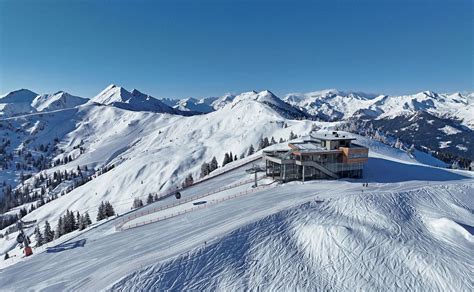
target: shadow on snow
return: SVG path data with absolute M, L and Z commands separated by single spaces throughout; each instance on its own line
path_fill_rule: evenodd
M 466 179 L 469 177 L 446 170 L 446 169 L 420 165 L 407 164 L 379 158 L 370 157 L 368 162 L 364 169 L 364 181 L 371 182 L 389 183 L 392 182 L 415 181 L 415 180 L 422 181 L 446 181 Z
M 56 253 L 61 252 L 67 250 L 74 249 L 80 247 L 84 247 L 86 243 L 86 239 L 80 239 L 82 240 L 72 241 L 74 242 L 63 243 L 56 246 L 47 248 L 46 252 L 49 253 Z

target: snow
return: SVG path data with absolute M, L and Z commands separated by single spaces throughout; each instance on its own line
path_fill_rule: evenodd
M 21 89 L 16 91 L 11 92 L 0 97 L 0 117 L 4 116 L 5 117 L 21 114 L 34 112 L 36 110 L 31 106 L 32 100 L 38 95 L 30 90 L 25 89 Z
M 439 144 L 440 146 L 439 147 L 440 149 L 447 148 L 450 146 L 448 145 L 452 143 L 452 141 L 440 141 Z
M 396 149 L 379 145 L 372 150 L 364 181 L 369 181 L 369 188 L 362 188 L 360 180 L 292 182 L 206 206 L 169 219 L 120 232 L 114 232 L 114 226 L 125 216 L 102 224 L 48 250 L 2 270 L 2 276 L 5 289 L 89 290 L 98 290 L 112 287 L 116 289 L 201 290 L 212 287 L 226 290 L 255 289 L 259 287 L 288 290 L 292 288 L 310 289 L 311 287 L 376 289 L 384 285 L 414 290 L 420 289 L 437 290 L 449 287 L 456 290 L 465 290 L 469 284 L 455 279 L 468 279 L 469 263 L 473 259 L 468 247 L 447 245 L 436 240 L 438 236 L 427 229 L 418 214 L 445 216 L 474 227 L 474 219 L 469 209 L 473 207 L 472 195 L 474 190 L 472 175 L 466 172 L 440 169 L 398 159 L 405 156 Z M 189 195 L 201 194 L 234 184 L 250 176 L 241 169 L 236 169 L 228 174 L 216 177 L 189 190 Z M 242 190 L 236 189 L 219 195 L 228 196 Z M 217 197 L 203 197 L 198 201 L 212 201 Z M 20 270 L 31 275 L 27 280 L 21 276 Z M 74 198 L 71 193 L 55 201 Z M 181 271 L 180 276 L 174 273 L 177 268 Z M 168 202 L 177 201 L 169 197 Z
M 462 131 L 451 126 L 447 125 L 439 129 L 441 131 L 447 135 L 451 135 L 461 133 Z
M 159 113 L 169 113 L 175 114 L 180 113 L 157 99 L 148 95 L 142 93 L 135 89 L 131 92 L 127 91 L 125 88 L 111 84 L 101 92 L 90 100 L 91 103 L 97 103 L 107 105 L 109 105 L 123 109 L 134 111 L 147 111 Z
M 474 227 L 470 226 L 463 226 L 450 219 L 446 218 L 441 218 L 437 219 L 432 219 L 427 222 L 432 232 L 444 240 L 448 240 L 454 243 L 463 243 L 463 241 L 472 248 L 474 248 Z
M 467 93 L 441 94 L 430 91 L 426 91 L 410 95 L 394 96 L 396 95 L 378 95 L 363 93 L 358 93 L 344 92 L 333 89 L 306 93 L 293 93 L 285 96 L 284 100 L 294 106 L 301 108 L 313 115 L 317 115 L 326 119 L 334 120 L 345 119 L 353 116 L 364 115 L 379 119 L 414 113 L 418 111 L 425 111 L 438 117 L 450 117 L 461 121 L 464 126 L 474 129 L 474 104 L 471 95 Z
M 107 289 L 138 290 L 312 290 L 316 287 L 337 290 L 379 290 L 387 286 L 402 290 L 469 290 L 472 286 L 469 275 L 472 265 L 472 241 L 474 181 L 472 173 L 435 167 L 445 165 L 431 156 L 415 151 L 414 155 L 355 134 L 356 143 L 371 148 L 363 180 L 351 180 L 295 182 L 252 189 L 252 176 L 244 171 L 250 164 L 233 169 L 231 164 L 217 170 L 210 178 L 183 191 L 181 202 L 171 197 L 130 212 L 134 197 L 145 199 L 150 192 L 162 193 L 175 188 L 189 173 L 197 180 L 202 162 L 209 162 L 215 155 L 219 163 L 228 151 L 238 156 L 247 152 L 251 143 L 256 148 L 261 137 L 288 138 L 291 131 L 298 135 L 306 135 L 315 124 L 323 130 L 331 130 L 335 123 L 287 119 L 299 112 L 267 91 L 243 93 L 232 98 L 217 110 L 204 115 L 185 116 L 147 110 L 129 109 L 127 105 L 143 104 L 145 109 L 154 102 L 151 97 L 137 91 L 130 92 L 116 86 L 110 86 L 90 102 L 71 108 L 4 119 L 0 134 L 15 136 L 11 143 L 16 148 L 28 137 L 32 146 L 58 138 L 58 147 L 65 153 L 56 153 L 54 158 L 71 154 L 74 161 L 44 171 L 68 170 L 87 165 L 91 168 L 114 164 L 115 168 L 28 214 L 24 220 L 50 221 L 53 228 L 66 209 L 83 212 L 88 211 L 94 220 L 100 201 L 110 201 L 120 216 L 55 241 L 47 248 L 37 249 L 32 257 L 0 261 L 2 290 L 70 290 L 93 291 Z M 11 234 L 8 240 L 0 238 L 0 253 L 10 250 L 11 255 L 20 255 L 14 243 L 15 234 Z M 354 97 L 362 102 L 380 100 L 377 96 Z M 80 154 L 75 147 L 83 140 L 84 153 Z M 263 178 L 259 183 L 264 185 L 271 182 Z M 369 187 L 362 187 L 362 182 L 369 182 Z M 1 172 L 2 179 L 11 175 Z M 229 171 L 217 176 L 224 168 Z M 134 224 L 146 225 L 134 228 Z
M 59 91 L 59 92 L 52 94 L 39 95 L 32 101 L 31 105 L 38 111 L 47 111 L 71 108 L 81 105 L 87 102 L 89 100 L 87 99 L 71 95 L 63 91 Z

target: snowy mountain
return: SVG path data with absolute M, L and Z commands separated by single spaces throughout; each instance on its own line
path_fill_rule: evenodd
M 183 114 L 183 112 L 174 109 L 155 98 L 142 93 L 135 89 L 131 92 L 128 91 L 122 87 L 111 84 L 97 95 L 89 101 L 92 102 L 105 105 L 109 105 L 126 110 L 137 111 L 145 111 L 158 113 L 179 114 Z
M 462 157 L 474 157 L 474 131 L 464 126 L 455 120 L 439 118 L 439 117 L 424 111 L 417 111 L 415 112 L 391 117 L 387 117 L 371 120 L 367 121 L 375 128 L 379 128 L 385 132 L 393 135 L 408 143 L 413 144 L 433 150 L 444 151 L 450 153 L 456 154 Z
M 210 97 L 198 99 L 192 97 L 183 99 L 161 99 L 161 101 L 171 107 L 178 109 L 182 111 L 186 111 L 200 113 L 208 113 L 219 109 L 223 107 L 227 104 L 232 102 L 236 95 L 227 94 L 220 97 Z
M 26 208 L 25 221 L 35 220 L 42 227 L 47 219 L 55 230 L 59 219 L 68 211 L 90 214 L 94 225 L 81 231 L 75 230 L 35 249 L 33 256 L 21 258 L 21 250 L 15 240 L 18 232 L 8 226 L 0 231 L 0 254 L 9 253 L 10 259 L 0 261 L 2 289 L 49 289 L 93 291 L 106 289 L 191 290 L 296 289 L 308 290 L 313 288 L 375 290 L 387 285 L 410 290 L 468 290 L 472 283 L 457 279 L 469 279 L 474 219 L 472 215 L 474 186 L 472 173 L 442 168 L 445 164 L 426 153 L 403 151 L 366 137 L 354 134 L 358 143 L 370 148 L 370 156 L 363 181 L 351 179 L 279 184 L 261 177 L 258 188 L 252 188 L 253 176 L 245 171 L 259 161 L 260 152 L 247 156 L 250 147 L 258 149 L 263 137 L 285 140 L 294 135 L 304 135 L 316 128 L 330 130 L 341 123 L 309 120 L 314 117 L 304 107 L 296 108 L 288 102 L 303 102 L 295 98 L 284 102 L 269 91 L 243 93 L 205 101 L 191 100 L 195 104 L 206 104 L 215 109 L 206 114 L 188 115 L 136 90 L 130 92 L 121 87 L 109 86 L 89 102 L 79 106 L 0 119 L 0 180 L 13 188 L 3 187 L 1 200 L 11 207 L 6 214 L 13 215 Z M 465 126 L 422 110 L 430 107 L 412 103 L 418 107 L 393 116 L 379 114 L 372 121 L 388 132 L 396 128 L 409 139 L 452 138 L 452 146 L 465 136 L 462 147 L 471 148 Z M 219 167 L 201 182 L 181 191 L 182 200 L 171 196 L 131 211 L 134 200 L 138 198 L 145 202 L 150 194 L 162 194 L 176 189 L 190 174 L 196 183 L 201 176 L 203 166 L 215 157 L 220 166 L 229 152 L 238 160 L 223 167 Z M 328 92 L 318 94 L 336 107 L 340 114 L 354 116 L 363 105 L 383 101 L 386 97 L 351 93 Z M 99 204 L 110 201 L 118 216 L 96 222 Z M 33 225 L 26 230 L 36 245 Z M 343 106 L 337 104 L 347 98 L 354 100 Z M 370 188 L 361 188 L 361 182 L 370 182 Z M 32 276 L 25 280 L 24 273 Z
M 210 104 L 208 101 L 204 99 L 198 100 L 194 98 L 185 98 L 187 99 L 182 99 L 178 101 L 177 102 L 173 107 L 176 109 L 183 111 L 197 112 L 202 113 L 209 113 L 215 110 Z
M 360 93 L 343 92 L 333 89 L 300 94 L 296 93 L 286 95 L 284 100 L 296 107 L 324 120 L 345 120 L 353 116 L 374 119 L 393 118 L 399 116 L 406 116 L 418 112 L 426 112 L 441 118 L 445 118 L 457 120 L 469 128 L 474 129 L 474 105 L 472 95 L 459 93 L 449 94 L 440 94 L 430 91 L 426 91 L 411 95 L 396 96 L 388 95 L 379 95 Z
M 25 89 L 21 89 L 16 91 L 11 92 L 0 97 L 0 117 L 5 116 L 11 116 L 28 113 L 35 112 L 35 108 L 31 105 L 34 99 L 36 98 L 37 94 L 29 90 Z
M 305 93 L 295 93 L 289 94 L 284 97 L 284 100 L 290 104 L 301 109 L 311 115 L 319 118 L 323 120 L 332 121 L 346 119 L 352 116 L 357 111 L 363 108 L 368 108 L 373 103 L 377 96 L 369 94 L 360 93 L 342 92 L 334 89 L 333 89 Z
M 62 91 L 60 91 L 53 94 L 38 95 L 31 103 L 32 107 L 33 107 L 38 111 L 47 111 L 71 108 L 84 104 L 88 101 L 88 99 L 74 96 Z
M 290 119 L 303 118 L 308 117 L 308 115 L 302 111 L 298 109 L 293 107 L 273 94 L 272 92 L 267 90 L 259 92 L 254 91 L 242 93 L 236 96 L 230 104 L 232 107 L 244 101 L 254 101 L 268 106 L 283 116 Z
M 71 95 L 65 92 L 61 91 L 51 94 L 38 95 L 38 94 L 26 89 L 23 89 L 14 91 L 0 97 L 0 117 L 7 117 L 36 112 L 43 112 L 71 108 L 84 104 L 88 101 L 87 99 Z

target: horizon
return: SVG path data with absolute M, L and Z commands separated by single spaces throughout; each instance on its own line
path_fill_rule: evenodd
M 218 98 L 228 94 L 236 96 L 248 92 L 254 92 L 259 93 L 264 91 L 268 91 L 272 93 L 277 97 L 281 99 L 292 94 L 306 94 L 327 91 L 336 91 L 343 94 L 349 94 L 351 93 L 360 95 L 375 96 L 385 95 L 390 96 L 406 96 L 413 95 L 425 92 L 433 92 L 437 94 L 446 94 L 444 95 L 460 93 L 465 96 L 474 93 L 474 91 L 463 91 L 441 92 L 437 92 L 429 89 L 411 93 L 393 94 L 387 94 L 380 92 L 368 92 L 349 90 L 342 90 L 335 88 L 329 88 L 312 90 L 305 92 L 298 91 L 283 93 L 285 94 L 277 94 L 270 89 L 252 90 L 237 92 L 228 92 L 217 95 L 201 96 L 189 96 L 177 98 L 173 97 L 157 97 L 151 93 L 142 91 L 138 88 L 134 88 L 130 89 L 114 83 L 113 82 L 92 96 L 83 96 L 72 93 L 67 90 L 63 89 L 53 92 L 38 92 L 29 88 L 20 88 L 7 92 L 0 92 L 0 98 L 17 91 L 26 90 L 33 92 L 39 96 L 44 95 L 51 95 L 63 92 L 75 96 L 88 99 L 92 99 L 93 98 L 112 85 L 123 88 L 129 92 L 136 90 L 150 97 L 160 100 L 177 100 L 175 101 L 191 98 L 198 100 L 209 98 Z
M 172 99 L 216 97 L 228 93 L 269 90 L 280 96 L 292 93 L 303 93 L 335 88 L 345 92 L 361 92 L 373 94 L 406 95 L 430 90 L 439 93 L 474 92 L 473 26 L 474 22 L 473 3 L 469 1 L 375 1 L 300 2 L 296 4 L 284 1 L 268 2 L 229 1 L 219 2 L 210 0 L 197 4 L 185 0 L 176 2 L 166 1 L 153 2 L 145 0 L 137 2 L 121 1 L 75 1 L 64 3 L 52 0 L 46 4 L 33 1 L 1 1 L 0 6 L 0 93 L 4 94 L 24 87 L 40 94 L 65 91 L 73 95 L 91 98 L 103 90 L 107 84 L 118 84 L 125 88 L 136 88 L 158 99 L 168 98 Z

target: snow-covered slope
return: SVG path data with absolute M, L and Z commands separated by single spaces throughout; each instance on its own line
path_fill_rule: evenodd
M 11 92 L 0 97 L 0 117 L 5 117 L 34 112 L 37 111 L 31 105 L 37 94 L 29 90 L 25 89 L 21 89 L 16 91 Z
M 60 91 L 53 94 L 38 95 L 32 102 L 31 105 L 38 111 L 47 111 L 71 108 L 84 104 L 88 101 L 88 99 L 74 96 L 62 91 Z
M 99 290 L 107 288 L 114 290 L 238 290 L 247 289 L 292 290 L 297 289 L 374 290 L 385 288 L 412 290 L 470 290 L 473 284 L 469 277 L 473 260 L 471 250 L 473 246 L 472 229 L 474 218 L 472 214 L 474 185 L 471 174 L 430 167 L 417 163 L 404 163 L 387 148 L 375 148 L 367 167 L 365 181 L 369 181 L 369 187 L 363 189 L 359 180 L 296 182 L 280 185 L 248 195 L 226 200 L 174 218 L 116 233 L 113 227 L 120 218 L 101 225 L 2 271 L 3 287 L 19 289 Z M 216 179 L 200 191 L 210 191 L 228 184 L 227 180 Z M 25 280 L 20 271 L 31 274 Z
M 467 291 L 472 289 L 471 271 L 473 258 L 471 250 L 474 246 L 474 238 L 472 234 L 473 216 L 458 202 L 467 200 L 473 192 L 472 185 L 464 186 L 441 186 L 437 188 L 430 187 L 402 192 L 382 192 L 354 193 L 339 197 L 317 194 L 321 201 L 324 197 L 324 202 L 313 201 L 277 213 L 252 222 L 186 253 L 139 270 L 124 278 L 113 286 L 111 290 L 224 290 L 229 291 L 262 289 L 287 291 L 298 290 L 304 291 L 321 289 L 342 291 L 357 290 L 438 290 Z M 294 186 L 294 197 L 299 195 L 299 186 Z M 468 208 L 474 207 L 471 199 Z
M 55 241 L 49 249 L 38 249 L 34 256 L 23 260 L 15 258 L 3 263 L 12 266 L 1 271 L 3 289 L 100 290 L 115 284 L 114 288 L 128 290 L 132 288 L 198 290 L 210 287 L 217 289 L 309 289 L 313 288 L 375 290 L 386 284 L 403 289 L 436 290 L 453 287 L 457 290 L 467 290 L 473 284 L 452 279 L 470 279 L 466 271 L 473 259 L 470 253 L 473 221 L 473 179 L 470 173 L 427 166 L 442 164 L 435 159 L 415 153 L 413 157 L 402 151 L 357 135 L 360 143 L 371 148 L 364 181 L 370 182 L 370 188 L 361 188 L 361 180 L 317 181 L 301 184 L 297 182 L 280 185 L 272 184 L 266 189 L 220 202 L 215 198 L 202 198 L 204 209 L 127 231 L 116 232 L 114 226 L 124 216 L 87 230 L 81 234 L 74 233 L 68 242 Z M 209 162 L 214 155 L 220 163 L 228 151 L 239 157 L 252 145 L 256 148 L 261 137 L 288 138 L 291 132 L 300 135 L 306 134 L 316 125 L 323 129 L 331 129 L 335 123 L 288 119 L 302 116 L 300 112 L 267 91 L 240 94 L 219 109 L 204 115 L 184 116 L 138 109 L 155 103 L 151 98 L 137 91 L 130 92 L 112 85 L 89 103 L 72 108 L 0 120 L 0 138 L 8 138 L 7 151 L 29 153 L 36 159 L 42 155 L 53 161 L 71 157 L 66 162 L 41 171 L 46 175 L 86 166 L 90 169 L 113 165 L 113 169 L 29 213 L 24 220 L 36 220 L 41 226 L 47 219 L 53 227 L 66 210 L 89 212 L 94 220 L 100 201 L 110 201 L 119 215 L 129 211 L 134 198 L 174 188 L 190 173 L 197 180 L 203 162 Z M 184 191 L 183 198 L 200 195 L 244 181 L 250 177 L 243 167 Z M 221 195 L 230 196 L 253 190 L 250 183 L 244 183 L 237 188 L 224 190 Z M 8 239 L 0 239 L 0 254 L 15 247 L 15 233 Z M 1 180 L 16 175 L 20 170 L 1 171 Z M 148 208 L 177 202 L 171 197 Z M 69 185 L 61 184 L 52 192 L 59 193 Z M 40 147 L 49 142 L 48 150 L 41 152 Z M 181 270 L 180 278 L 170 271 Z M 25 181 L 26 186 L 35 182 L 32 178 Z M 15 165 L 19 158 L 15 155 L 11 163 Z M 273 257 L 275 250 L 282 256 Z M 34 172 L 26 167 L 24 173 Z M 24 272 L 31 276 L 25 280 Z
M 192 174 L 195 178 L 199 177 L 202 162 L 209 162 L 215 155 L 220 165 L 227 151 L 239 156 L 246 154 L 251 143 L 256 148 L 261 137 L 288 138 L 291 132 L 303 134 L 311 128 L 312 123 L 308 121 L 288 121 L 265 104 L 249 99 L 208 114 L 190 117 L 123 110 L 116 107 L 105 107 L 92 103 L 81 106 L 65 111 L 60 111 L 44 115 L 37 115 L 21 117 L 8 121 L 10 127 L 0 131 L 1 135 L 10 135 L 21 127 L 29 137 L 28 147 L 35 149 L 53 137 L 58 139 L 59 152 L 54 153 L 53 161 L 71 156 L 72 162 L 45 170 L 49 174 L 58 170 L 75 170 L 77 166 L 93 168 L 114 164 L 115 168 L 92 181 L 74 190 L 67 195 L 49 203 L 51 207 L 38 209 L 27 215 L 28 220 L 33 218 L 42 221 L 47 219 L 54 222 L 66 209 L 75 210 L 90 210 L 91 216 L 95 217 L 96 207 L 101 201 L 108 200 L 114 205 L 119 213 L 129 210 L 134 197 L 165 190 L 180 184 L 187 174 Z M 21 144 L 21 140 L 12 142 L 12 147 Z M 84 149 L 81 154 L 78 144 Z

